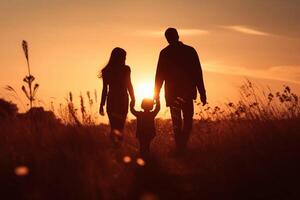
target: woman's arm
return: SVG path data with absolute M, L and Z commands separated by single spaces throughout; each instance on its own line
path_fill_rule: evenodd
M 100 107 L 99 111 L 101 115 L 104 115 L 104 110 L 103 108 L 105 104 L 107 96 L 108 86 L 108 85 L 104 77 L 103 78 L 103 85 L 101 99 Z
M 135 110 L 134 106 L 134 102 L 132 101 L 131 100 L 130 106 L 130 110 L 133 115 L 137 117 L 139 113 L 139 112 Z
M 128 88 L 127 88 L 132 102 L 135 102 L 135 97 L 134 90 L 132 84 L 130 74 L 131 74 L 130 67 L 129 69 L 128 78 L 127 82 L 129 82 L 127 84 Z

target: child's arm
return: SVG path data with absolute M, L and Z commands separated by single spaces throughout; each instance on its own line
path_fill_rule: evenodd
M 154 116 L 156 116 L 160 110 L 160 101 L 158 100 L 157 99 L 155 108 L 153 112 Z
M 134 102 L 132 100 L 130 103 L 130 110 L 133 115 L 137 117 L 137 116 L 139 112 L 135 110 L 134 106 Z

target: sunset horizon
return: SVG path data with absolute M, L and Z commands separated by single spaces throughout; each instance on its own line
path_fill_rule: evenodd
M 216 200 L 224 199 L 239 200 L 289 200 L 300 199 L 299 183 L 300 127 L 300 0 L 154 0 L 150 1 L 136 0 L 0 0 L 0 7 L 0 199 L 18 200 L 22 199 L 35 200 Z

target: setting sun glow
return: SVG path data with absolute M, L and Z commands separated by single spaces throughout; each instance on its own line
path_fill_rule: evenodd
M 135 93 L 137 101 L 142 101 L 142 99 L 147 98 L 153 98 L 153 94 L 154 86 L 152 83 L 141 83 L 140 85 L 139 83 L 135 89 Z

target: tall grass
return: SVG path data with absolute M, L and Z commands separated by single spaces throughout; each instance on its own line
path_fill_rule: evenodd
M 31 73 L 29 59 L 29 55 L 28 44 L 24 39 L 22 42 L 22 46 L 25 56 L 27 64 L 28 74 L 24 77 L 23 81 L 27 84 L 27 87 L 28 89 L 23 85 L 22 87 L 22 91 L 23 91 L 26 97 L 29 101 L 29 103 L 30 109 L 31 109 L 35 100 L 36 93 L 39 87 L 39 84 L 35 83 L 33 87 L 33 83 L 35 79 L 35 78 Z M 30 90 L 28 91 L 26 90 Z
M 110 131 L 108 126 L 103 124 L 98 125 L 98 100 L 97 91 L 93 94 L 89 91 L 82 93 L 77 97 L 70 91 L 65 103 L 61 103 L 57 109 L 51 101 L 51 109 L 61 121 L 55 119 L 52 113 L 46 112 L 38 108 L 24 114 L 17 114 L 17 107 L 0 99 L 0 184 L 1 198 L 6 199 L 139 199 L 147 198 L 160 199 L 300 199 L 297 184 L 300 178 L 298 171 L 300 167 L 298 163 L 300 156 L 299 142 L 300 138 L 300 107 L 298 97 L 288 86 L 284 86 L 282 91 L 274 92 L 270 90 L 264 91 L 248 80 L 240 87 L 240 99 L 235 102 L 228 102 L 222 105 L 214 106 L 208 105 L 200 109 L 196 114 L 198 120 L 194 120 L 194 127 L 189 142 L 189 150 L 187 154 L 181 157 L 176 157 L 173 153 L 175 147 L 171 119 L 156 119 L 156 126 L 157 135 L 151 145 L 152 160 L 143 161 L 139 160 L 138 143 L 135 135 L 136 123 L 135 119 L 126 124 L 123 146 L 119 149 L 114 149 L 105 134 Z M 34 79 L 30 72 L 28 48 L 23 47 L 28 66 L 28 74 L 24 80 L 28 85 L 29 92 L 21 87 L 32 107 L 38 86 L 32 87 Z M 11 87 L 7 85 L 7 90 L 18 96 L 17 92 Z
M 79 98 L 74 99 L 73 94 L 72 92 L 69 92 L 69 96 L 65 99 L 67 103 L 66 105 L 64 104 L 60 104 L 58 109 L 55 109 L 59 111 L 56 113 L 58 118 L 60 118 L 64 124 L 77 125 L 83 125 L 87 126 L 91 125 L 95 125 L 99 122 L 98 117 L 98 113 L 96 110 L 99 108 L 94 104 L 97 103 L 97 96 L 95 91 L 94 99 L 93 100 L 90 91 L 87 91 L 85 96 L 80 93 Z M 86 105 L 86 102 L 88 102 L 88 105 Z M 80 105 L 77 108 L 76 105 Z M 78 103 L 74 102 L 77 100 Z
M 275 93 L 271 91 L 267 92 L 259 88 L 249 80 L 246 80 L 244 84 L 240 88 L 240 100 L 236 102 L 229 102 L 219 106 L 212 107 L 208 105 L 197 114 L 201 119 L 210 120 L 257 120 L 264 121 L 269 120 L 292 119 L 298 119 L 300 116 L 300 105 L 298 99 L 298 95 L 292 92 L 291 88 L 288 86 L 283 86 L 283 91 Z
M 1 199 L 118 199 L 141 199 L 145 198 L 189 200 L 208 199 L 299 199 L 300 195 L 298 188 L 300 151 L 299 147 L 300 135 L 299 103 L 297 97 L 289 87 L 284 87 L 282 92 L 263 92 L 251 83 L 247 81 L 241 89 L 241 99 L 237 102 L 231 102 L 215 107 L 208 106 L 200 112 L 201 120 L 194 120 L 194 127 L 189 141 L 188 154 L 177 157 L 173 152 L 175 146 L 171 120 L 167 119 L 156 119 L 156 126 L 157 134 L 151 145 L 152 160 L 147 160 L 141 165 L 138 150 L 138 143 L 135 135 L 136 121 L 127 122 L 124 133 L 124 144 L 116 150 L 105 135 L 109 130 L 108 125 L 97 124 L 94 108 L 98 106 L 96 97 L 92 98 L 90 92 L 83 93 L 77 98 L 70 92 L 65 104 L 61 104 L 56 110 L 58 116 L 63 123 L 50 119 L 50 115 L 40 112 L 33 112 L 29 119 L 26 113 L 0 119 L 0 185 Z M 15 112 L 15 106 L 8 105 L 10 111 Z

